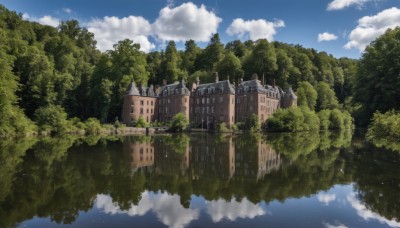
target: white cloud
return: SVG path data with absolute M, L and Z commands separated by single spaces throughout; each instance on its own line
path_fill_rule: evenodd
M 22 18 L 25 20 L 34 21 L 32 22 L 37 22 L 43 25 L 48 25 L 53 27 L 57 27 L 59 25 L 60 21 L 60 20 L 51 16 L 47 15 L 40 18 L 32 17 L 28 14 L 27 13 L 23 13 Z
M 101 194 L 97 195 L 95 202 L 96 207 L 103 210 L 104 213 L 111 214 L 126 214 L 130 216 L 141 216 L 145 214 L 150 211 L 153 211 L 157 216 L 160 221 L 166 225 L 173 228 L 185 227 L 187 225 L 193 220 L 197 219 L 199 216 L 199 209 L 187 209 L 183 207 L 180 203 L 180 197 L 177 195 L 171 195 L 167 193 L 160 193 L 154 194 L 146 191 L 141 194 L 141 199 L 137 205 L 131 205 L 130 209 L 126 211 L 121 209 L 115 202 L 114 204 L 111 197 L 107 195 Z
M 131 16 L 122 18 L 114 17 L 109 17 L 107 16 L 102 19 L 94 19 L 87 24 L 88 30 L 94 34 L 97 41 L 97 47 L 102 51 L 109 50 L 113 48 L 113 44 L 116 44 L 119 40 L 129 39 L 141 45 L 141 50 L 148 53 L 151 49 L 155 48 L 155 45 L 149 41 L 148 37 L 151 33 L 151 26 L 149 22 L 142 17 Z
M 382 216 L 370 210 L 364 205 L 356 198 L 354 193 L 347 195 L 347 200 L 356 211 L 359 216 L 366 221 L 372 220 L 376 220 L 383 224 L 386 223 L 388 226 L 393 227 L 400 227 L 400 223 L 394 220 L 389 220 Z
M 395 28 L 396 26 L 400 26 L 400 9 L 394 7 L 382 11 L 375 15 L 371 16 L 365 16 L 358 20 L 358 24 L 356 28 L 352 30 L 349 36 L 349 42 L 343 47 L 347 49 L 357 48 L 362 52 L 369 43 L 374 40 L 379 36 L 383 34 L 387 29 L 391 28 Z
M 336 199 L 336 195 L 334 194 L 319 194 L 317 197 L 318 201 L 319 201 L 327 205 L 330 205 L 328 204 Z
M 70 14 L 73 12 L 70 8 L 64 8 L 62 9 L 65 13 Z
M 335 39 L 339 38 L 334 34 L 326 32 L 322 33 L 319 33 L 318 36 L 318 42 L 327 41 L 337 40 Z
M 277 33 L 276 29 L 281 27 L 285 27 L 285 24 L 283 20 L 277 20 L 273 22 L 267 21 L 263 19 L 245 21 L 241 18 L 236 18 L 238 19 L 234 19 L 230 26 L 226 29 L 227 34 L 232 36 L 237 35 L 241 38 L 248 38 L 252 40 L 265 39 L 271 41 L 273 40 L 273 36 Z
M 327 9 L 328 11 L 335 10 L 340 10 L 346 8 L 347 8 L 354 5 L 358 8 L 360 9 L 368 0 L 335 0 L 328 4 Z
M 153 25 L 153 32 L 159 39 L 164 40 L 184 41 L 191 39 L 204 42 L 208 41 L 211 35 L 217 32 L 218 27 L 222 19 L 216 16 L 215 12 L 208 11 L 204 5 L 198 7 L 190 1 L 174 8 L 168 6 L 160 10 L 159 15 Z
M 327 228 L 348 228 L 346 225 L 339 223 L 336 225 L 335 225 L 328 223 L 323 223 L 324 227 Z
M 60 23 L 60 20 L 51 16 L 47 15 L 45 16 L 44 16 L 38 19 L 37 22 L 44 25 L 48 25 L 53 27 L 57 27 Z
M 229 220 L 234 221 L 238 218 L 249 218 L 251 219 L 257 216 L 263 215 L 267 212 L 258 205 L 254 204 L 245 198 L 241 202 L 237 202 L 234 198 L 229 202 L 221 199 L 214 201 L 207 202 L 206 208 L 208 213 L 211 217 L 214 222 L 218 222 L 225 218 Z

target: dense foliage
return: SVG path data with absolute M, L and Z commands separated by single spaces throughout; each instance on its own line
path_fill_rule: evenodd
M 299 107 L 293 107 L 286 109 L 281 109 L 274 113 L 267 121 L 267 129 L 275 131 L 287 131 L 291 132 L 302 131 L 316 131 L 320 130 L 351 129 L 353 125 L 351 115 L 346 111 L 343 112 L 337 109 L 330 110 L 328 109 L 322 110 L 318 113 L 316 113 L 305 106 L 301 106 Z
M 392 30 L 390 29 L 370 44 L 367 47 L 359 63 L 359 70 L 354 80 L 354 102 L 361 105 L 361 107 L 356 116 L 360 124 L 367 125 L 375 111 L 385 112 L 392 109 L 399 110 L 400 108 L 400 82 L 399 78 L 400 72 L 400 63 L 399 59 L 400 53 L 400 26 Z
M 372 121 L 369 127 L 366 135 L 367 139 L 373 142 L 378 146 L 389 146 L 389 148 L 399 150 L 400 146 L 400 113 L 396 111 L 392 110 L 385 113 L 376 112 L 373 116 Z
M 175 131 L 181 131 L 185 130 L 188 126 L 189 125 L 189 121 L 185 116 L 183 113 L 178 113 L 173 117 L 171 121 L 171 125 L 170 130 Z

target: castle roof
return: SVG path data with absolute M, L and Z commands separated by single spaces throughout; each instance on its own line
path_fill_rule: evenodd
M 225 81 L 220 81 L 212 83 L 202 84 L 198 85 L 196 89 L 196 93 L 198 94 L 211 93 L 222 93 L 235 94 L 235 90 L 231 83 L 227 80 L 223 80 Z
M 159 96 L 178 95 L 190 95 L 190 91 L 189 90 L 185 85 L 184 79 L 179 82 L 176 82 L 172 84 L 165 85 L 161 87 Z
M 286 92 L 285 90 L 285 95 L 289 97 L 287 98 L 290 98 L 296 100 L 297 98 L 297 97 L 292 89 L 293 88 L 289 88 Z
M 133 96 L 140 96 L 140 94 L 138 88 L 137 88 L 135 83 L 133 80 L 131 84 L 130 84 L 126 93 L 126 95 Z

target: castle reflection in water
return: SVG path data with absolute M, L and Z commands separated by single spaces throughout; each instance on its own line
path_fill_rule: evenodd
M 163 174 L 182 174 L 189 173 L 193 180 L 203 177 L 217 177 L 223 179 L 230 179 L 232 176 L 258 179 L 263 178 L 266 174 L 279 169 L 284 162 L 280 154 L 275 151 L 271 145 L 262 140 L 235 140 L 235 136 L 229 135 L 221 135 L 199 134 L 194 137 L 190 137 L 186 135 L 175 135 L 168 137 L 143 137 L 139 138 L 129 137 L 124 140 L 124 153 L 128 155 L 132 172 Z

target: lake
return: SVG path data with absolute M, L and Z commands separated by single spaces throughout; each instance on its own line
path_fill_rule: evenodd
M 249 134 L 239 135 L 209 134 L 182 134 L 159 136 L 93 137 L 83 138 L 68 136 L 56 138 L 30 138 L 0 141 L 0 227 L 176 227 L 349 227 L 400 227 L 400 153 L 376 147 L 348 131 L 337 132 Z

